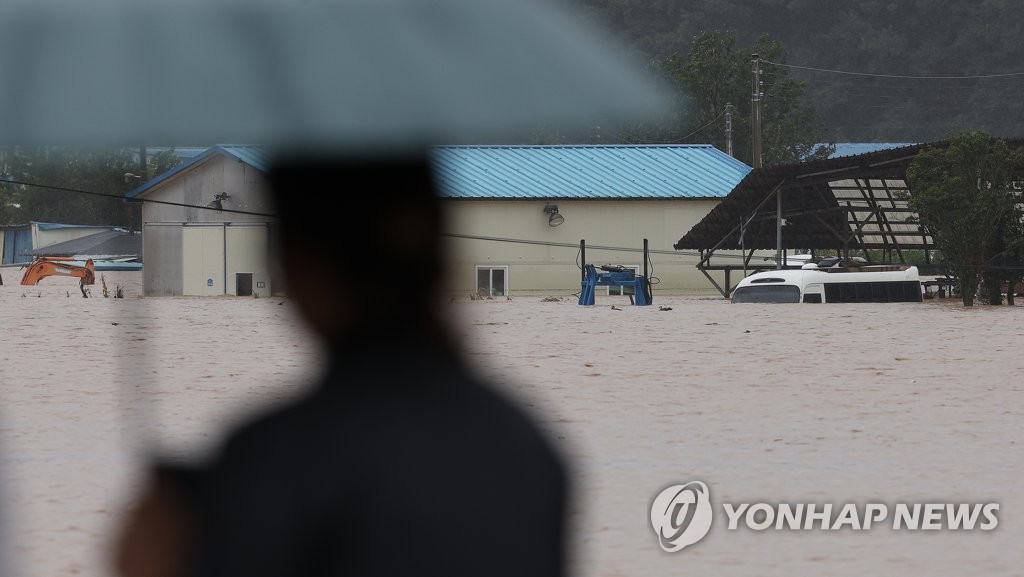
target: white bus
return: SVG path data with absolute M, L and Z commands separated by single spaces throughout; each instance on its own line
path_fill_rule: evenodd
M 864 302 L 919 302 L 923 301 L 922 288 L 917 267 L 905 265 L 866 265 L 854 262 L 845 262 L 835 257 L 829 257 L 818 262 L 805 264 L 801 269 L 785 269 L 759 272 L 744 278 L 732 292 L 732 303 L 821 303 Z

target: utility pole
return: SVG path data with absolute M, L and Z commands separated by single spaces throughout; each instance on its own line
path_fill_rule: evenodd
M 124 174 L 124 180 L 129 190 L 135 188 L 144 183 L 148 180 L 148 167 L 147 150 L 145 145 L 139 145 L 138 170 L 139 174 L 128 172 Z M 125 221 L 126 219 L 129 229 L 133 232 L 141 230 L 142 224 L 141 212 L 142 202 L 138 199 L 126 199 L 124 206 Z
M 732 104 L 728 102 L 725 106 L 725 127 L 726 147 L 726 151 L 729 156 L 734 157 L 733 146 L 732 110 Z
M 759 54 L 752 54 L 752 111 L 751 115 L 752 137 L 752 166 L 759 169 L 762 165 L 761 118 L 761 99 L 763 95 L 761 91 L 761 82 L 760 59 Z
M 139 154 L 139 175 L 141 178 L 141 182 L 145 182 L 148 181 L 148 169 L 147 150 L 145 145 L 140 145 Z

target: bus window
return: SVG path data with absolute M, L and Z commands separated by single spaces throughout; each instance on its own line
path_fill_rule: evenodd
M 888 282 L 859 282 L 825 283 L 825 295 L 826 301 L 831 303 L 902 302 L 921 302 L 920 285 L 917 281 L 892 281 Z
M 800 299 L 800 289 L 792 285 L 774 285 L 770 286 L 748 286 L 737 288 L 734 292 L 732 298 L 732 303 L 799 303 Z

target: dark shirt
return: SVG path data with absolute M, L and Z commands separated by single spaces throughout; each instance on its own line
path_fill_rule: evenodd
M 556 452 L 527 416 L 440 345 L 408 338 L 353 340 L 338 345 L 335 361 L 323 380 L 305 397 L 254 419 L 232 433 L 214 462 L 200 470 L 166 469 L 177 477 L 199 516 L 198 534 L 188 577 L 274 577 L 300 575 L 537 577 L 565 575 L 566 477 Z

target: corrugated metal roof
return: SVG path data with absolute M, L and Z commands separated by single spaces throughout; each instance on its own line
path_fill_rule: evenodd
M 782 234 L 783 249 L 834 249 L 846 240 L 850 249 L 934 249 L 934 239 L 905 218 L 913 213 L 894 191 L 906 189 L 906 170 L 921 150 L 947 148 L 951 141 L 945 140 L 883 149 L 857 155 L 762 167 L 754 170 L 720 203 L 673 245 L 676 250 L 717 248 L 722 250 L 749 249 L 775 249 L 778 241 L 774 215 L 775 201 L 762 202 L 776 191 L 783 196 L 783 217 L 787 222 Z M 1015 149 L 1024 149 L 1024 139 L 1006 139 L 1006 144 Z M 737 225 L 741 219 L 752 223 L 741 237 Z
M 159 175 L 127 192 L 126 197 L 131 198 L 144 194 L 159 184 L 186 170 L 190 169 L 216 155 L 224 155 L 232 157 L 249 165 L 261 172 L 266 173 L 270 154 L 267 147 L 261 146 L 239 145 L 216 145 L 193 157 L 174 168 Z
M 835 143 L 835 151 L 828 158 L 833 158 L 849 156 L 910 146 L 916 143 L 869 142 L 867 143 Z
M 37 229 L 45 231 L 50 230 L 74 228 L 115 228 L 111 225 L 94 225 L 76 224 L 54 223 L 47 223 L 35 221 L 31 221 L 31 224 L 36 225 Z
M 99 255 L 124 257 L 129 256 L 140 256 L 142 252 L 142 238 L 140 233 L 132 233 L 122 229 L 113 229 L 28 251 L 27 255 L 40 256 L 56 256 L 69 257 L 79 255 Z
M 221 145 L 217 148 L 223 149 L 226 153 L 251 166 L 262 172 L 268 171 L 270 156 L 269 148 L 264 146 L 228 145 Z
M 605 145 L 497 146 L 441 146 L 433 148 L 442 196 L 452 198 L 485 199 L 543 198 L 548 199 L 646 199 L 725 198 L 752 168 L 709 145 Z

